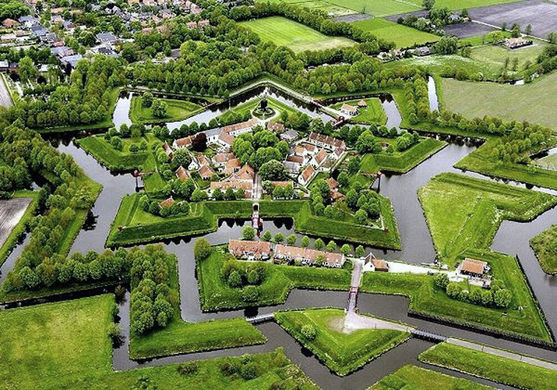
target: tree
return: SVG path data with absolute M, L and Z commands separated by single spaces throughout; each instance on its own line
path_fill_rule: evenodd
M 192 148 L 194 151 L 198 151 L 200 152 L 204 151 L 207 147 L 207 138 L 205 133 L 201 132 L 202 133 L 199 133 L 193 138 L 192 143 Z
M 260 177 L 264 180 L 278 181 L 286 179 L 286 171 L 283 163 L 273 159 L 265 163 L 260 167 L 259 171 Z
M 153 102 L 152 107 L 151 106 L 152 113 L 155 118 L 163 118 L 167 116 L 167 107 L 168 109 L 167 103 L 159 99 L 155 99 Z
M 435 0 L 423 0 L 422 5 L 426 10 L 430 10 L 434 7 L 435 3 Z
M 358 209 L 354 215 L 356 223 L 363 225 L 367 223 L 368 216 L 366 211 L 362 209 Z
M 340 251 L 343 255 L 347 256 L 351 253 L 351 249 L 349 245 L 347 244 L 343 244 L 340 250 Z
M 332 239 L 327 245 L 326 249 L 327 249 L 328 252 L 333 252 L 337 250 L 337 245 Z
M 271 241 L 272 237 L 272 233 L 268 230 L 266 230 L 262 236 L 261 238 L 263 241 L 267 241 L 267 242 Z
M 361 159 L 357 156 L 350 159 L 348 165 L 348 170 L 350 174 L 356 174 L 360 169 Z
M 194 245 L 194 258 L 197 260 L 202 260 L 208 257 L 210 254 L 212 250 L 211 246 L 208 241 L 204 238 L 199 238 L 201 239 L 197 239 Z
M 284 242 L 284 235 L 280 232 L 276 234 L 275 235 L 273 239 L 274 243 L 280 243 Z
M 310 341 L 314 340 L 316 336 L 316 331 L 314 327 L 310 324 L 306 324 L 302 326 L 301 331 L 301 332 L 304 337 L 305 338 Z
M 242 278 L 240 274 L 237 270 L 234 270 L 230 272 L 230 273 L 227 281 L 230 287 L 234 287 L 233 288 L 242 286 Z
M 320 238 L 319 238 L 314 241 L 314 247 L 316 250 L 320 250 L 324 248 L 325 246 L 325 245 L 324 241 Z
M 260 273 L 256 270 L 254 269 L 250 271 L 249 272 L 247 276 L 247 280 L 249 284 L 255 285 L 259 284 L 261 280 L 260 277 Z
M 449 283 L 449 279 L 447 274 L 445 273 L 439 273 L 435 275 L 434 282 L 436 286 L 444 290 L 445 290 L 447 286 Z
M 152 106 L 153 102 L 153 94 L 150 92 L 146 92 L 143 94 L 142 101 L 142 106 L 147 108 Z
M 310 240 L 308 236 L 303 236 L 301 240 L 301 245 L 303 248 L 307 248 L 309 246 L 310 242 Z
M 247 226 L 243 228 L 242 234 L 242 238 L 245 240 L 253 240 L 255 237 L 255 232 L 254 228 L 250 226 Z
M 526 26 L 525 33 L 527 35 L 531 35 L 532 31 L 532 27 L 531 24 L 529 24 Z
M 293 246 L 296 244 L 297 238 L 295 234 L 291 234 L 287 237 L 286 241 L 288 245 Z
M 348 175 L 345 171 L 341 171 L 337 179 L 338 182 L 341 187 L 348 187 L 349 185 L 349 179 Z
M 498 289 L 493 295 L 493 300 L 496 306 L 503 308 L 508 308 L 510 304 L 512 299 L 512 295 L 510 291 L 506 289 Z
M 187 168 L 191 162 L 192 159 L 190 154 L 188 150 L 184 148 L 182 149 L 178 149 L 173 152 L 172 159 L 172 163 L 175 168 L 177 168 L 180 166 Z
M 30 80 L 34 80 L 37 75 L 37 70 L 31 58 L 25 55 L 19 62 L 19 74 L 21 81 L 25 83 Z
M 355 250 L 356 257 L 360 258 L 364 256 L 365 254 L 365 250 L 363 246 L 362 245 L 358 245 Z

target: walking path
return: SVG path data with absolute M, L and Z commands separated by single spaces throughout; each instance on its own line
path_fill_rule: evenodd
M 448 338 L 447 341 L 448 343 L 479 351 L 484 352 L 489 354 L 514 360 L 523 362 L 529 364 L 548 369 L 555 371 L 557 371 L 557 363 L 553 363 L 548 361 L 541 360 L 504 350 L 491 347 L 466 341 L 460 339 L 452 338 Z
M 2 106 L 8 108 L 12 106 L 13 104 L 11 96 L 9 90 L 9 88 L 3 75 L 1 76 L 0 85 L 0 106 Z

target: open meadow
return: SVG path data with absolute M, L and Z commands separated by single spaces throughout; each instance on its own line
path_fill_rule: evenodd
M 354 22 L 353 25 L 365 31 L 369 31 L 379 38 L 389 42 L 394 42 L 397 48 L 402 48 L 425 44 L 425 43 L 438 41 L 440 37 L 436 35 L 425 32 L 384 19 L 378 18 L 377 18 Z
M 242 25 L 249 28 L 260 36 L 262 40 L 269 41 L 274 43 L 279 46 L 286 46 L 297 52 L 301 52 L 307 50 L 320 50 L 352 46 L 356 43 L 348 38 L 340 37 L 330 37 L 323 34 L 306 26 L 283 17 L 271 17 L 263 18 L 240 23 Z

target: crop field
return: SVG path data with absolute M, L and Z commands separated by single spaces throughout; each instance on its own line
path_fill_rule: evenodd
M 487 390 L 493 388 L 480 384 L 473 381 L 455 377 L 413 365 L 405 365 L 393 373 L 388 375 L 372 386 L 369 390 L 391 390 L 409 388 L 417 390 L 428 390 L 436 388 L 460 390 Z
M 449 261 L 463 251 L 469 248 L 488 248 L 500 224 L 502 219 L 521 220 L 530 220 L 557 203 L 557 198 L 548 194 L 451 173 L 445 173 L 435 177 L 425 186 L 420 189 L 418 193 L 434 243 L 435 248 L 442 258 Z
M 281 17 L 269 17 L 240 23 L 251 29 L 260 36 L 263 40 L 272 42 L 279 46 L 286 46 L 297 52 L 301 52 L 307 50 L 321 50 L 351 46 L 356 43 L 348 38 L 340 37 L 330 37 L 297 22 Z
M 275 314 L 276 320 L 282 327 L 302 344 L 311 351 L 332 370 L 340 375 L 345 375 L 351 372 L 404 341 L 410 336 L 407 332 L 383 329 L 363 329 L 347 332 L 342 331 L 345 314 L 343 310 L 333 309 L 311 309 L 302 311 L 279 312 Z M 313 340 L 308 340 L 303 334 L 301 330 L 303 326 L 312 326 L 317 334 Z
M 166 98 L 162 99 L 157 98 L 155 99 L 160 100 L 167 104 L 167 115 L 163 118 L 158 118 L 154 116 L 150 107 L 143 107 L 142 103 L 143 101 L 141 96 L 133 96 L 130 108 L 130 118 L 133 123 L 152 123 L 177 121 L 185 119 L 193 115 L 202 110 L 201 106 L 192 102 L 183 100 L 171 99 Z
M 510 359 L 471 349 L 457 345 L 446 343 L 436 345 L 419 355 L 419 360 L 431 364 L 470 374 L 477 377 L 488 379 L 492 381 L 509 385 L 518 388 L 536 390 L 548 390 L 557 389 L 557 371 Z
M 505 287 L 512 291 L 512 300 L 510 308 L 504 309 L 493 307 L 487 307 L 450 298 L 445 291 L 435 286 L 433 277 L 425 274 L 366 272 L 362 279 L 360 291 L 370 293 L 404 295 L 410 298 L 410 309 L 416 311 L 424 315 L 458 324 L 478 326 L 509 336 L 550 341 L 551 336 L 536 302 L 530 291 L 516 258 L 482 249 L 483 250 L 468 250 L 462 253 L 459 258 L 469 257 L 488 262 L 495 278 L 499 279 Z
M 521 85 L 513 85 L 484 82 L 469 82 L 450 79 L 443 79 L 442 85 L 443 91 L 444 107 L 451 111 L 460 113 L 469 118 L 480 117 L 487 115 L 497 117 L 508 121 L 515 120 L 536 123 L 553 128 L 557 128 L 557 112 L 554 108 L 554 100 L 540 97 L 545 96 L 557 96 L 557 71 L 540 78 L 529 84 Z
M 366 31 L 373 33 L 375 36 L 388 42 L 394 42 L 397 48 L 404 48 L 424 44 L 430 42 L 435 42 L 439 40 L 439 36 L 425 32 L 406 26 L 385 19 L 377 18 L 359 21 L 353 23 L 354 26 Z

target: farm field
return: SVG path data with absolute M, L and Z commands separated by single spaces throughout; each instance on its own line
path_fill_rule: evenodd
M 394 42 L 397 48 L 403 48 L 420 45 L 430 42 L 435 42 L 439 40 L 439 36 L 418 30 L 385 19 L 377 18 L 359 21 L 353 23 L 354 26 L 361 29 L 372 33 L 376 36 L 388 42 Z
M 417 390 L 429 390 L 435 388 L 466 390 L 483 390 L 492 389 L 491 387 L 482 385 L 478 383 L 464 379 L 458 378 L 420 367 L 412 365 L 405 365 L 393 373 L 388 375 L 372 386 L 367 390 L 388 390 L 403 389 L 407 387 Z
M 343 37 L 330 37 L 299 23 L 290 20 L 282 17 L 269 17 L 240 23 L 242 25 L 249 28 L 260 36 L 264 40 L 272 42 L 280 46 L 286 46 L 297 52 L 301 52 L 307 50 L 321 50 L 335 48 L 345 47 L 354 45 L 354 41 Z
M 537 56 L 543 52 L 545 44 L 541 41 L 537 41 L 534 45 L 524 47 L 512 50 L 502 46 L 488 45 L 476 46 L 471 49 L 471 58 L 484 62 L 492 64 L 500 68 L 503 67 L 507 58 L 509 59 L 508 68 L 509 71 L 521 71 L 526 63 L 535 63 Z M 516 70 L 512 69 L 512 65 L 515 60 L 518 61 Z
M 546 390 L 557 389 L 557 371 L 552 370 L 494 355 L 445 342 L 437 345 L 424 352 L 419 356 L 419 360 L 431 364 L 467 373 L 472 375 L 512 386 L 518 388 L 537 390 Z
M 278 323 L 304 346 L 309 349 L 332 370 L 340 375 L 345 375 L 351 372 L 404 341 L 410 336 L 407 332 L 383 329 L 363 329 L 348 331 L 343 330 L 344 325 L 345 311 L 336 309 L 312 309 L 302 311 L 280 312 L 275 314 Z M 309 327 L 315 330 L 315 338 L 309 339 L 304 334 L 303 327 Z
M 378 17 L 419 10 L 421 8 L 421 4 L 412 5 L 413 1 L 385 0 L 368 1 L 366 0 L 326 0 L 330 3 L 342 7 L 350 8 L 351 9 L 358 13 L 366 13 Z
M 498 117 L 508 121 L 515 120 L 536 123 L 557 129 L 557 112 L 554 108 L 554 100 L 539 98 L 543 96 L 557 96 L 557 71 L 540 78 L 529 84 L 521 85 L 513 85 L 482 82 L 469 82 L 450 79 L 443 79 L 442 83 L 444 107 L 451 111 L 458 112 L 469 118 L 480 117 L 486 115 Z

